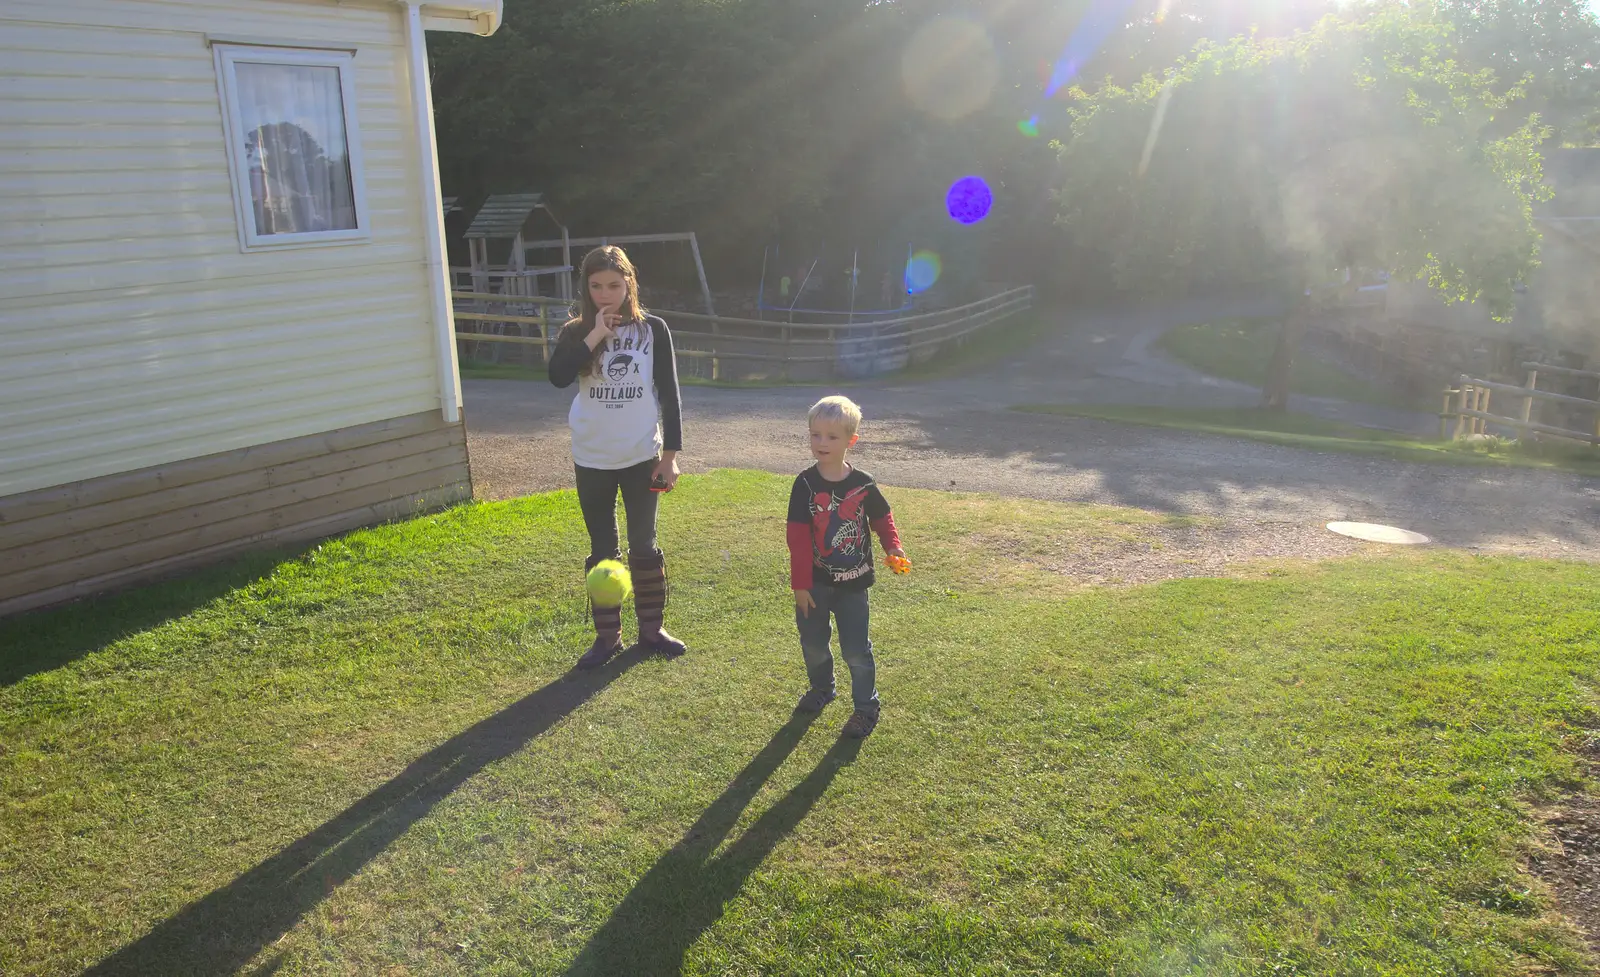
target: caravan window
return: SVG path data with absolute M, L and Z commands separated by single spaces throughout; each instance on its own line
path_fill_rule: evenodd
M 353 54 L 349 52 L 218 44 L 215 51 L 242 248 L 246 251 L 367 240 L 368 234 L 353 87 Z

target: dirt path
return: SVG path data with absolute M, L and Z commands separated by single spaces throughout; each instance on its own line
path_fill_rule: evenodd
M 1277 535 L 1302 541 L 1277 555 L 1317 556 L 1346 551 L 1343 543 L 1329 543 L 1320 525 L 1335 519 L 1377 521 L 1416 529 L 1451 547 L 1600 560 L 1600 480 L 1540 471 L 1416 465 L 1343 454 L 1324 454 L 1240 440 L 1009 411 L 1010 405 L 1033 402 L 1247 406 L 1255 392 L 1162 361 L 1148 350 L 1148 336 L 1172 325 L 1239 311 L 1191 303 L 1154 310 L 1077 316 L 1063 331 L 1017 360 L 966 378 L 912 384 L 878 383 L 847 388 L 867 414 L 857 461 L 886 485 L 1002 493 L 1054 500 L 1130 506 L 1160 512 L 1214 517 L 1230 528 L 1213 544 L 1244 553 L 1264 547 L 1248 542 Z M 471 381 L 465 384 L 473 474 L 479 497 L 493 499 L 572 485 L 566 414 L 572 392 L 521 381 Z M 742 466 L 792 474 L 807 463 L 803 411 L 831 388 L 723 389 L 685 388 L 685 471 Z M 1427 416 L 1374 415 L 1358 405 L 1306 401 L 1295 407 L 1360 423 L 1420 424 Z

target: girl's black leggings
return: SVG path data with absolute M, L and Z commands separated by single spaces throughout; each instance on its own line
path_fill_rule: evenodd
M 599 561 L 620 557 L 615 505 L 618 492 L 622 496 L 626 519 L 630 559 L 637 562 L 661 562 L 656 543 L 658 495 L 648 488 L 657 460 L 651 459 L 625 469 L 611 470 L 575 466 L 577 495 L 591 543 L 591 554 L 586 566 L 591 568 Z

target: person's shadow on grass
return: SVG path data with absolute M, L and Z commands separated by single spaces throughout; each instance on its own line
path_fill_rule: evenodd
M 861 740 L 840 738 L 807 777 L 758 818 L 737 841 L 714 859 L 710 858 L 758 791 L 796 747 L 817 715 L 796 713 L 673 847 L 637 883 L 580 952 L 566 972 L 569 977 L 649 977 L 679 974 L 688 949 L 721 917 L 725 905 L 781 841 L 801 823 L 843 767 L 852 763 L 860 750 Z
M 191 904 L 85 972 L 85 977 L 112 975 L 232 975 L 294 926 L 301 918 L 455 790 L 492 763 L 512 755 L 580 707 L 646 656 L 636 647 L 621 655 L 611 667 L 587 673 L 573 672 L 555 680 L 460 733 L 411 763 L 405 770 L 332 819 L 225 886 Z M 276 969 L 281 960 L 269 962 L 266 972 Z

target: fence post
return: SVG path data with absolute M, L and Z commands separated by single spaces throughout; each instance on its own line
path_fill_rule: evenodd
M 1458 405 L 1452 440 L 1460 440 L 1464 434 L 1464 430 L 1468 417 L 1465 412 L 1467 410 L 1469 392 L 1468 377 L 1464 374 L 1460 377 L 1457 401 Z
M 717 381 L 721 379 L 720 360 L 717 354 L 720 331 L 718 327 L 718 320 L 713 316 L 711 323 L 711 336 L 710 340 L 711 350 L 711 381 Z
M 1530 392 L 1524 399 L 1521 415 L 1522 426 L 1519 430 L 1519 441 L 1526 441 L 1529 433 L 1528 425 L 1530 422 L 1534 398 L 1531 393 L 1536 387 L 1538 372 L 1534 369 L 1529 369 L 1526 386 Z

